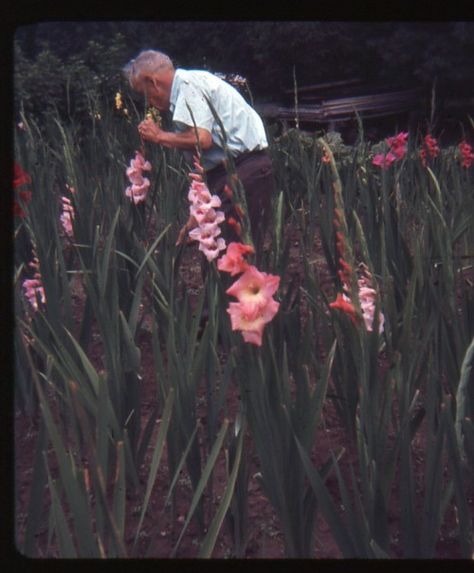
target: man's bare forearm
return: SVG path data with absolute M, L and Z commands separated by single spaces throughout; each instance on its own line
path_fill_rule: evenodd
M 189 131 L 181 132 L 177 133 L 173 132 L 161 131 L 159 138 L 157 142 L 158 143 L 166 147 L 188 150 L 194 149 L 198 143 L 204 148 L 206 141 L 202 134 L 198 132 L 198 138 L 194 130 Z
M 145 120 L 138 127 L 140 135 L 143 139 L 168 147 L 184 150 L 190 150 L 195 149 L 199 142 L 201 149 L 207 149 L 211 147 L 212 143 L 212 136 L 207 130 L 200 128 L 195 129 L 191 128 L 182 132 L 171 132 L 163 130 L 151 120 Z

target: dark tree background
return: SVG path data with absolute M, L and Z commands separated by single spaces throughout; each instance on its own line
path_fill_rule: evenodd
M 404 87 L 421 86 L 430 90 L 435 80 L 437 97 L 448 107 L 460 109 L 462 113 L 472 113 L 474 77 L 474 22 L 360 22 L 312 21 L 78 21 L 61 22 L 53 21 L 21 26 L 16 29 L 14 43 L 14 97 L 16 114 L 20 109 L 40 116 L 53 107 L 70 116 L 84 110 L 91 95 L 112 94 L 125 87 L 121 72 L 122 66 L 142 49 L 153 48 L 169 53 L 177 66 L 206 69 L 217 72 L 240 74 L 247 78 L 255 101 L 280 101 L 285 91 L 293 87 L 295 74 L 298 86 L 354 78 L 370 83 L 386 83 Z

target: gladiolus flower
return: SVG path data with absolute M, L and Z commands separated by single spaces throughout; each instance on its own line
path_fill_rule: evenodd
M 132 200 L 134 204 L 137 204 L 145 201 L 147 196 L 150 185 L 149 179 L 143 176 L 143 171 L 150 171 L 152 167 L 149 161 L 146 161 L 142 154 L 137 151 L 134 158 L 130 160 L 130 165 L 126 170 L 127 176 L 132 185 L 127 187 L 125 191 L 126 196 Z
M 397 136 L 388 138 L 386 139 L 386 143 L 390 146 L 390 150 L 396 159 L 400 160 L 405 156 L 407 148 L 407 143 L 409 132 L 400 132 Z
M 225 214 L 221 211 L 215 209 L 221 206 L 221 199 L 216 195 L 212 195 L 203 180 L 201 174 L 204 172 L 199 162 L 199 159 L 195 157 L 193 162 L 198 173 L 190 174 L 192 181 L 188 194 L 188 199 L 191 203 L 190 208 L 190 213 L 199 226 L 189 231 L 189 237 L 193 240 L 200 241 L 199 250 L 201 250 L 209 261 L 218 257 L 220 252 L 226 248 L 225 239 L 216 237 L 222 232 L 218 225 L 225 220 Z
M 405 156 L 407 149 L 408 132 L 400 132 L 397 136 L 386 138 L 386 143 L 389 147 L 387 154 L 380 153 L 375 155 L 372 160 L 373 164 L 385 170 L 389 168 L 391 164 L 401 159 Z
M 386 170 L 387 169 L 389 168 L 391 164 L 397 160 L 397 156 L 391 152 L 388 152 L 386 155 L 382 154 L 376 154 L 373 159 L 372 162 L 373 164 Z
M 431 136 L 432 135 L 427 134 L 424 139 L 423 147 L 420 151 L 420 155 L 423 167 L 427 165 L 427 158 L 434 158 L 438 156 L 440 152 L 440 148 L 439 148 L 437 140 Z
M 149 161 L 145 160 L 144 156 L 139 152 L 136 152 L 135 158 L 131 160 L 130 165 L 132 168 L 137 169 L 143 171 L 150 171 L 152 168 L 151 164 Z
M 373 329 L 375 313 L 377 293 L 372 284 L 372 277 L 365 264 L 361 264 L 362 276 L 357 280 L 358 288 L 358 296 L 365 327 L 370 333 Z M 355 308 L 350 299 L 345 293 L 339 293 L 334 302 L 329 305 L 331 308 L 339 310 L 346 313 L 355 325 L 357 322 L 357 314 Z M 379 323 L 379 334 L 382 333 L 384 326 L 384 317 L 383 313 L 379 311 L 378 317 Z
M 194 206 L 193 204 L 190 208 L 190 214 L 195 218 L 199 225 L 211 222 L 215 222 L 220 225 L 225 219 L 225 215 L 222 211 L 218 211 L 205 205 L 200 205 Z
M 229 199 L 232 199 L 233 195 L 233 192 L 231 188 L 226 184 L 224 187 L 223 192 Z
M 219 256 L 220 251 L 225 250 L 226 246 L 225 240 L 223 238 L 219 238 L 216 240 L 214 240 L 208 244 L 201 242 L 199 246 L 199 250 L 203 252 L 209 262 L 210 262 Z
M 345 280 L 341 281 L 347 284 L 351 283 L 350 282 L 350 278 L 353 272 L 353 270 L 351 266 L 341 257 L 339 259 L 339 263 L 341 267 L 341 273 Z
M 238 204 L 237 203 L 234 207 L 235 211 L 240 218 L 243 218 L 244 214 L 242 207 Z
M 206 208 L 217 208 L 221 206 L 221 202 L 220 198 L 216 195 L 212 195 L 206 185 L 202 182 L 193 181 L 188 194 L 188 200 L 196 206 L 200 206 Z
M 336 309 L 341 311 L 348 315 L 354 324 L 356 324 L 356 310 L 349 298 L 345 295 L 341 293 L 337 293 L 336 300 L 329 304 L 330 308 Z
M 134 167 L 128 167 L 126 171 L 126 174 L 132 184 L 139 185 L 143 183 L 144 178 L 141 170 Z
M 201 225 L 191 230 L 189 233 L 190 238 L 197 241 L 203 242 L 210 245 L 210 240 L 214 240 L 221 232 L 219 225 L 215 222 L 209 222 Z
M 241 224 L 232 217 L 228 217 L 227 223 L 233 230 L 238 237 L 242 236 L 242 231 Z
M 372 332 L 375 313 L 375 304 L 377 295 L 376 290 L 371 286 L 371 276 L 365 266 L 363 270 L 365 274 L 360 278 L 358 280 L 358 285 L 359 289 L 358 293 L 362 314 L 366 328 L 370 332 Z M 378 319 L 379 317 L 379 333 L 382 333 L 384 326 L 384 316 L 382 312 L 379 312 Z
M 14 216 L 22 217 L 26 216 L 21 204 L 22 203 L 26 205 L 30 202 L 32 195 L 30 190 L 21 189 L 15 192 L 20 200 L 20 202 L 17 201 L 15 197 L 13 207 Z M 30 175 L 23 170 L 19 164 L 14 163 L 14 169 L 13 186 L 16 191 L 20 187 L 31 184 L 32 181 Z
M 341 228 L 342 224 L 344 220 L 344 214 L 341 209 L 335 207 L 334 212 L 334 218 L 333 223 L 336 228 Z
M 22 285 L 24 289 L 26 297 L 34 310 L 38 311 L 38 298 L 41 304 L 46 304 L 46 299 L 39 267 L 39 261 L 35 255 L 33 260 L 28 264 L 35 270 L 33 278 L 24 280 Z
M 230 303 L 227 311 L 231 319 L 232 330 L 240 330 L 245 341 L 261 347 L 264 326 L 272 320 L 279 308 L 279 303 L 273 299 L 270 299 L 261 307 L 243 301 L 236 303 Z
M 142 178 L 141 184 L 133 184 L 126 188 L 125 192 L 126 196 L 130 198 L 135 204 L 137 204 L 146 200 L 147 195 L 150 184 L 150 181 L 146 178 Z
M 23 287 L 25 291 L 25 295 L 31 305 L 36 312 L 38 309 L 38 297 L 42 304 L 45 304 L 46 300 L 43 286 L 40 279 L 26 279 L 23 283 Z
M 254 253 L 254 248 L 250 245 L 246 245 L 242 243 L 233 242 L 228 245 L 226 253 L 218 260 L 217 266 L 220 271 L 228 272 L 232 276 L 245 272 L 249 268 L 249 264 L 243 257 L 244 255 Z
M 14 163 L 14 174 L 13 187 L 16 188 L 22 185 L 27 184 L 31 184 L 32 181 L 30 175 L 23 170 L 19 164 Z
M 461 165 L 465 168 L 469 168 L 472 164 L 474 160 L 474 154 L 472 151 L 472 146 L 465 141 L 463 141 L 457 146 L 461 154 Z
M 237 298 L 241 302 L 258 307 L 262 307 L 266 305 L 278 288 L 280 281 L 280 277 L 275 275 L 268 274 L 260 271 L 254 266 L 249 266 L 242 276 L 232 285 L 227 289 L 226 293 Z
M 60 221 L 65 232 L 69 237 L 73 237 L 73 229 L 74 209 L 71 202 L 68 198 L 63 196 L 62 199 L 62 213 L 60 216 Z

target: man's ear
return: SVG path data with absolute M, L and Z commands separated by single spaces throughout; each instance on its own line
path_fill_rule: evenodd
M 156 89 L 161 87 L 161 84 L 159 80 L 155 77 L 152 76 L 147 78 L 149 82 L 149 84 L 154 85 L 152 86 Z

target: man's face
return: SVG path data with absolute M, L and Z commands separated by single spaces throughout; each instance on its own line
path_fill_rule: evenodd
M 169 70 L 164 70 L 166 71 L 156 73 L 152 75 L 144 75 L 139 78 L 138 79 L 133 86 L 136 91 L 143 94 L 146 98 L 148 103 L 157 108 L 159 111 L 164 112 L 169 110 L 170 102 L 170 97 L 172 81 L 173 77 Z

